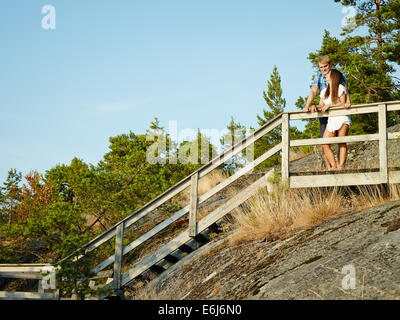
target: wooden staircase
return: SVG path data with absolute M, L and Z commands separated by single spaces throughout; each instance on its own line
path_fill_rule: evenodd
M 259 177 L 247 187 L 243 187 L 239 192 L 200 220 L 198 218 L 198 208 L 214 195 L 246 175 L 250 174 L 254 168 L 270 157 L 278 153 L 281 157 L 280 177 L 283 182 L 287 183 L 290 188 L 360 185 L 394 183 L 400 183 L 400 171 L 396 168 L 389 170 L 388 166 L 387 143 L 389 139 L 396 139 L 400 137 L 400 133 L 388 133 L 386 126 L 386 115 L 388 111 L 400 111 L 400 101 L 353 106 L 349 109 L 338 108 L 329 110 L 328 116 L 361 114 L 368 113 L 378 113 L 379 129 L 377 134 L 328 138 L 296 140 L 290 140 L 289 135 L 290 121 L 322 117 L 327 114 L 315 113 L 289 112 L 281 114 L 205 165 L 109 229 L 86 244 L 82 247 L 83 253 L 74 259 L 77 260 L 110 241 L 114 241 L 116 252 L 92 268 L 92 272 L 97 276 L 81 281 L 89 281 L 90 287 L 103 289 L 99 296 L 87 296 L 88 299 L 104 299 L 113 293 L 122 298 L 124 288 L 128 287 L 140 276 L 146 272 L 161 273 L 181 259 L 185 255 L 189 254 L 210 241 L 210 233 L 218 230 L 221 219 L 254 195 L 261 188 L 271 188 L 270 180 L 275 173 L 273 169 Z M 379 140 L 380 169 L 364 172 L 342 172 L 331 174 L 290 174 L 289 165 L 289 153 L 290 147 L 331 143 L 342 143 Z M 254 146 L 254 142 L 279 126 L 282 128 L 282 142 L 272 147 L 262 155 L 252 161 L 203 195 L 198 196 L 198 184 L 200 179 L 245 149 L 249 150 Z M 128 244 L 124 244 L 124 235 L 137 224 L 139 220 L 145 217 L 187 188 L 190 188 L 190 200 L 188 204 L 170 216 L 150 230 Z M 130 266 L 123 267 L 123 257 L 160 233 L 184 216 L 188 216 L 188 227 L 168 242 L 152 252 L 139 261 Z M 100 279 L 107 279 L 101 285 L 95 283 Z M 72 255 L 65 258 L 56 265 L 74 256 Z

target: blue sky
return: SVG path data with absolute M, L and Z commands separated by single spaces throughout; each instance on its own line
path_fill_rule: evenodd
M 167 130 L 169 121 L 176 121 L 178 132 L 186 128 L 223 130 L 232 116 L 243 125 L 257 127 L 256 117 L 266 105 L 262 96 L 273 67 L 277 66 L 282 79 L 283 94 L 287 102 L 287 111 L 295 110 L 294 104 L 298 97 L 308 95 L 310 79 L 314 71 L 306 56 L 320 47 L 324 28 L 338 37 L 343 17 L 342 8 L 332 0 L 282 1 L 258 0 L 201 0 L 140 1 L 136 0 L 1 0 L 0 5 L 0 37 L 2 45 L 0 56 L 0 182 L 4 181 L 10 168 L 15 168 L 25 175 L 32 169 L 42 173 L 58 164 L 68 164 L 75 157 L 96 165 L 108 151 L 109 137 L 128 132 L 144 133 L 156 116 Z M 56 10 L 56 30 L 42 29 L 42 8 L 51 4 Z

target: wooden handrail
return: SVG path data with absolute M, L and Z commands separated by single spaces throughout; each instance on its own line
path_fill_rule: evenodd
M 281 144 L 278 144 L 249 164 L 245 167 L 241 169 L 233 175 L 222 182 L 198 198 L 198 206 L 204 202 L 212 196 L 230 184 L 238 179 L 245 174 L 249 172 L 255 167 L 273 155 L 281 150 Z M 160 223 L 152 229 L 141 236 L 123 248 L 123 255 L 127 254 L 132 250 L 137 247 L 145 241 L 149 239 L 156 234 L 189 212 L 190 206 L 188 205 L 178 211 L 172 216 Z M 115 255 L 112 255 L 99 264 L 90 271 L 96 273 L 102 270 L 111 264 L 115 261 Z
M 386 112 L 400 110 L 400 101 L 391 101 L 393 102 L 374 103 L 352 106 L 349 110 L 342 107 L 330 109 L 327 113 L 316 112 L 311 114 L 300 111 L 285 112 L 279 115 L 203 166 L 161 194 L 151 201 L 81 247 L 85 251 L 77 259 L 115 237 L 115 254 L 97 265 L 92 271 L 97 273 L 114 262 L 114 268 L 112 284 L 114 289 L 119 289 L 124 283 L 124 277 L 121 273 L 122 256 L 138 246 L 189 212 L 190 221 L 188 231 L 189 236 L 196 236 L 197 232 L 196 212 L 197 206 L 245 174 L 277 152 L 282 151 L 282 168 L 281 172 L 283 181 L 288 180 L 290 176 L 289 163 L 289 147 L 365 141 L 379 141 L 379 150 L 380 168 L 379 173 L 363 174 L 365 182 L 387 183 L 389 180 L 388 167 L 387 140 L 400 137 L 400 133 L 387 133 L 386 122 Z M 300 120 L 342 115 L 352 115 L 378 112 L 378 122 L 379 132 L 375 134 L 326 138 L 290 140 L 289 129 L 289 121 L 294 120 Z M 260 138 L 280 125 L 282 125 L 282 142 L 265 153 L 210 190 L 199 198 L 197 192 L 198 180 L 251 145 Z M 136 222 L 166 202 L 189 186 L 191 187 L 191 196 L 189 205 L 181 209 L 146 233 L 124 247 L 123 242 L 124 231 Z M 357 175 L 347 176 L 342 174 L 337 177 L 346 184 Z M 293 187 L 302 186 L 301 178 L 295 177 Z M 335 178 L 327 177 L 331 184 L 335 182 Z M 63 261 L 73 256 L 73 254 L 59 261 L 57 265 Z M 303 181 L 309 181 L 308 177 Z
M 122 223 L 124 223 L 124 228 L 127 229 L 134 223 L 145 216 L 183 190 L 189 186 L 190 186 L 191 176 L 195 174 L 199 174 L 199 179 L 201 178 L 249 146 L 257 140 L 281 124 L 281 114 L 258 129 L 253 133 L 249 135 L 233 146 L 185 178 L 148 203 L 113 226 L 81 247 L 81 250 L 84 249 L 84 253 L 75 258 L 75 260 L 79 259 L 89 252 L 95 249 L 115 236 L 117 227 Z M 76 255 L 76 252 L 58 261 L 58 264 Z
M 325 115 L 319 112 L 313 113 L 305 113 L 301 111 L 290 111 L 279 115 L 258 129 L 252 134 L 243 139 L 235 145 L 231 147 L 215 158 L 155 198 L 101 234 L 82 246 L 82 249 L 85 249 L 85 254 L 93 250 L 114 237 L 116 234 L 116 230 L 119 224 L 124 223 L 124 228 L 127 229 L 134 223 L 158 207 L 189 186 L 192 174 L 198 174 L 199 179 L 253 143 L 267 133 L 275 128 L 282 123 L 282 114 L 289 114 L 289 120 L 309 119 L 330 116 L 359 114 L 377 112 L 379 103 L 371 103 L 369 104 L 352 106 L 349 110 L 342 107 L 329 110 Z M 388 111 L 400 110 L 400 101 L 395 101 L 391 102 L 387 102 L 388 107 Z M 59 261 L 59 263 L 73 256 L 73 254 Z M 304 141 L 302 145 L 306 145 Z
M 12 292 L 0 291 L 0 299 L 58 299 L 58 291 L 56 288 L 56 268 L 50 264 L 0 264 L 0 278 L 27 279 L 34 279 L 39 280 L 38 292 Z
M 327 113 L 323 114 L 319 112 L 313 113 L 307 113 L 300 111 L 293 111 L 282 113 L 258 129 L 252 134 L 246 137 L 236 144 L 197 170 L 133 213 L 128 216 L 112 227 L 83 246 L 85 253 L 90 252 L 115 236 L 118 226 L 123 223 L 125 229 L 129 228 L 131 225 L 170 199 L 177 194 L 191 185 L 191 180 L 193 175 L 197 175 L 199 179 L 229 159 L 284 122 L 285 129 L 283 131 L 288 133 L 288 121 L 292 120 L 309 119 L 330 116 L 360 114 L 378 112 L 380 103 L 372 103 L 370 104 L 353 106 L 349 109 L 341 107 L 329 110 Z M 283 172 L 286 179 L 289 177 L 288 158 L 288 151 L 291 146 L 300 146 L 316 144 L 362 141 L 379 140 L 378 135 L 370 135 L 339 137 L 325 139 L 321 138 L 317 139 L 306 139 L 289 141 L 289 135 L 285 134 L 283 138 L 284 155 L 283 168 Z M 388 102 L 388 111 L 400 110 L 400 101 Z M 188 212 L 188 206 L 178 211 L 179 216 Z M 104 261 L 107 266 L 113 259 L 111 257 Z M 172 219 L 170 223 L 162 227 L 165 227 L 176 220 Z M 104 265 L 100 264 L 101 268 L 100 270 L 104 268 Z M 63 259 L 62 261 L 72 256 L 72 255 Z

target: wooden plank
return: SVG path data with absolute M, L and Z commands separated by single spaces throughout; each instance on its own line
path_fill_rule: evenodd
M 250 135 L 233 147 L 214 159 L 198 170 L 200 178 L 205 175 L 230 158 L 240 152 L 261 137 L 282 123 L 281 115 L 280 115 L 259 129 L 252 135 Z M 186 178 L 147 204 L 136 212 L 124 219 L 126 223 L 126 227 L 131 225 L 135 222 L 184 189 L 189 185 L 189 180 Z M 378 104 L 373 104 L 354 106 L 350 110 L 344 109 L 331 110 L 330 113 L 322 115 L 320 116 L 346 114 L 359 114 L 375 112 L 378 110 Z M 87 252 L 91 251 L 110 239 L 116 235 L 116 225 L 84 246 Z M 313 115 L 300 112 L 290 112 L 290 119 L 294 120 L 312 118 L 316 118 L 321 115 L 314 114 Z M 399 110 L 399 102 L 389 102 L 388 111 Z M 296 142 L 300 145 L 306 141 L 304 140 Z
M 189 219 L 189 236 L 193 237 L 196 236 L 197 232 L 197 216 L 198 194 L 198 174 L 197 172 L 192 175 L 191 180 L 190 202 Z
M 121 271 L 122 263 L 123 243 L 124 227 L 124 223 L 122 223 L 117 227 L 115 243 L 114 266 L 114 273 L 113 277 L 114 283 L 114 290 L 119 290 L 121 286 Z
M 341 172 L 333 171 L 325 171 L 327 170 L 321 171 L 302 171 L 292 172 L 290 175 L 291 177 L 296 176 L 325 175 L 329 174 L 330 175 L 344 174 L 355 173 L 362 173 L 379 172 L 379 168 L 363 168 L 361 169 L 343 169 L 339 171 Z
M 323 117 L 333 116 L 346 115 L 353 115 L 378 112 L 378 104 L 374 104 L 372 105 L 367 105 L 353 106 L 348 109 L 343 108 L 331 109 L 326 113 L 318 112 L 313 113 L 309 112 L 308 113 L 302 112 L 296 112 L 290 113 L 290 120 L 296 120 L 313 119 Z
M 290 188 L 304 188 L 315 187 L 338 186 L 363 185 L 369 185 L 385 183 L 381 179 L 380 172 L 373 172 L 371 173 L 365 173 L 343 174 L 320 175 L 300 176 L 294 176 L 290 178 Z
M 116 229 L 121 222 L 125 223 L 125 229 L 126 229 L 164 203 L 169 200 L 180 192 L 187 188 L 190 184 L 190 179 L 177 187 L 173 190 L 170 190 L 168 194 L 163 194 L 163 197 L 156 198 L 126 218 L 116 225 L 114 226 L 85 245 L 85 253 L 92 251 L 111 239 L 116 235 Z M 76 260 L 80 259 L 84 255 L 80 255 Z M 65 260 L 66 258 L 62 259 Z
M 282 123 L 281 115 L 278 115 L 277 117 L 255 131 L 254 134 L 247 137 L 240 142 L 199 169 L 199 178 L 201 178 L 224 162 L 228 160 L 233 156 L 240 152 L 252 143 Z M 190 182 L 188 177 L 187 177 L 163 193 L 135 212 L 131 214 L 123 220 L 125 223 L 125 228 L 127 228 L 144 216 L 186 188 Z M 86 250 L 86 252 L 90 252 L 115 236 L 117 224 L 115 225 L 83 246 Z M 370 104 L 353 106 L 349 109 L 337 110 L 333 110 L 329 114 L 337 116 L 338 112 L 345 111 L 345 114 L 357 114 L 377 112 L 378 104 L 374 103 Z M 299 112 L 289 112 L 291 120 L 309 119 L 316 118 L 320 116 L 326 116 L 326 114 L 322 115 Z M 386 103 L 389 105 L 388 110 L 390 111 L 399 110 L 399 102 L 394 101 Z M 70 255 L 59 262 L 63 261 L 71 257 L 73 255 Z
M 168 218 L 149 231 L 132 242 L 123 248 L 123 256 L 129 252 L 141 244 L 146 241 L 159 232 L 186 214 L 189 210 L 189 206 L 187 206 L 178 211 L 172 216 Z M 105 268 L 114 262 L 115 255 L 113 255 L 103 261 L 90 271 L 96 273 Z
M 387 110 L 385 104 L 381 104 L 379 107 L 378 117 L 379 133 L 379 151 L 380 171 L 380 175 L 382 183 L 388 183 L 388 165 L 387 142 L 387 129 L 386 124 Z
M 229 160 L 234 156 L 249 146 L 263 136 L 269 132 L 274 129 L 282 123 L 281 114 L 276 117 L 263 126 L 258 129 L 252 134 L 251 134 L 219 156 L 214 159 L 208 164 L 203 168 L 199 169 L 199 178 L 201 178 L 225 162 Z
M 40 268 L 47 267 L 53 267 L 53 265 L 48 263 L 23 263 L 21 264 L 0 264 L 0 269 L 3 268 L 9 268 L 16 267 L 14 268 L 25 267 L 30 267 L 35 268 L 38 270 L 40 270 Z
M 257 166 L 270 157 L 278 152 L 282 149 L 282 144 L 280 143 L 273 147 L 262 155 L 244 167 L 239 170 L 234 174 L 225 180 L 203 195 L 199 197 L 199 204 L 201 204 L 215 194 L 230 184 L 251 171 Z
M 35 279 L 39 280 L 39 290 L 42 291 L 45 289 L 56 289 L 56 284 L 55 267 L 51 265 L 47 264 L 4 264 L 0 266 L 0 278 Z
M 400 104 L 397 100 L 396 102 L 386 102 L 387 107 L 387 111 L 399 111 L 400 109 Z
M 5 273 L 39 273 L 48 271 L 50 272 L 55 271 L 55 267 L 51 265 L 41 265 L 25 264 L 27 265 L 21 264 L 16 265 L 12 264 L 13 265 L 7 264 L 0 264 L 0 272 Z
M 399 139 L 400 137 L 400 132 L 391 132 L 393 133 L 388 133 L 388 138 L 389 140 L 394 139 Z
M 56 293 L 52 293 L 26 292 L 16 292 L 0 291 L 0 299 L 11 300 L 29 300 L 33 299 L 42 300 L 53 300 L 57 299 L 57 295 Z
M 89 278 L 89 280 L 94 280 L 106 278 L 112 277 L 114 272 L 113 270 L 108 270 L 104 271 L 101 271 L 97 273 L 97 274 L 92 277 Z
M 271 174 L 267 174 L 248 187 L 244 190 L 239 193 L 227 202 L 222 206 L 218 208 L 201 220 L 200 220 L 198 224 L 198 228 L 199 232 L 203 231 L 239 205 L 245 201 L 257 191 L 257 189 L 268 184 L 268 179 Z M 155 263 L 174 250 L 189 240 L 190 240 L 190 237 L 186 236 L 184 231 L 183 233 L 166 245 L 155 252 L 153 257 L 152 255 L 147 258 L 148 261 L 143 261 L 135 266 L 134 268 L 138 267 L 135 274 L 140 271 L 145 270 L 147 265 L 150 264 Z M 133 274 L 128 270 L 123 281 L 125 285 Z
M 199 198 L 199 204 L 201 204 L 218 192 L 245 174 L 277 152 L 281 150 L 281 144 L 278 144 L 240 170 L 233 175 L 222 182 L 216 186 L 211 190 L 207 192 Z M 168 226 L 172 223 L 180 218 L 186 214 L 189 210 L 189 205 L 177 211 L 173 216 L 168 218 L 149 231 L 132 242 L 123 248 L 123 256 L 129 252 Z M 103 261 L 90 271 L 96 273 L 105 268 L 114 262 L 114 255 L 113 255 Z
M 256 193 L 258 189 L 263 187 L 267 187 L 268 191 L 272 189 L 269 180 L 274 174 L 274 170 L 271 170 L 263 176 L 233 198 L 222 206 L 218 208 L 208 215 L 199 221 L 199 232 L 203 231 L 219 220 L 225 215 L 230 212 L 241 204 L 247 200 Z
M 23 279 L 36 279 L 40 280 L 44 277 L 39 273 L 35 273 L 17 272 L 0 272 L 0 278 L 4 278 Z
M 389 171 L 388 175 L 389 183 L 394 184 L 400 183 L 400 171 Z
M 215 210 L 204 218 L 198 222 L 198 231 L 201 232 L 223 217 L 223 216 L 231 211 L 250 197 L 261 187 L 269 185 L 268 179 L 272 175 L 273 171 L 271 171 L 259 179 L 251 185 L 239 193 L 222 206 Z M 136 277 L 169 254 L 192 239 L 190 238 L 186 230 L 168 243 L 145 258 L 144 259 L 122 275 L 122 286 L 126 285 Z
M 379 134 L 367 134 L 367 135 L 345 136 L 341 137 L 323 138 L 305 139 L 291 140 L 290 142 L 290 146 L 293 147 L 312 145 L 332 144 L 343 143 L 359 142 L 364 141 L 374 141 L 379 140 Z
M 281 174 L 282 182 L 286 182 L 289 178 L 289 153 L 290 149 L 289 128 L 289 116 L 286 112 L 282 116 L 282 143 Z
M 212 160 L 196 171 L 199 173 L 199 178 L 201 178 L 237 154 L 276 127 L 281 124 L 281 114 L 276 117 L 263 126 L 258 129 L 252 134 L 249 135 L 235 145 L 230 148 L 223 153 Z M 135 222 L 149 213 L 167 201 L 190 185 L 190 177 L 187 177 L 179 182 L 135 212 L 126 217 L 123 221 L 125 224 L 125 228 L 129 227 Z M 81 247 L 85 249 L 85 254 L 95 249 L 115 236 L 118 223 Z M 74 255 L 72 254 L 61 260 L 59 262 L 65 261 Z M 85 255 L 81 255 L 73 260 L 78 260 Z

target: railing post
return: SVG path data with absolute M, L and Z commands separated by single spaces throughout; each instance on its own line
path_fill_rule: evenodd
M 121 288 L 121 269 L 122 265 L 123 245 L 124 223 L 123 221 L 122 223 L 117 226 L 115 244 L 115 252 L 114 269 L 113 278 L 114 290 L 120 290 Z
M 290 147 L 289 134 L 289 114 L 287 113 L 283 113 L 282 116 L 282 159 L 281 168 L 282 182 L 285 183 L 289 178 L 289 151 Z
M 197 214 L 198 192 L 198 176 L 199 176 L 198 172 L 197 172 L 192 175 L 191 180 L 190 202 L 189 221 L 189 237 L 193 237 L 197 235 Z
M 386 123 L 387 111 L 387 105 L 382 103 L 379 107 L 378 115 L 379 135 L 379 153 L 380 169 L 380 173 L 381 183 L 388 183 L 388 165 L 387 142 L 388 137 Z

